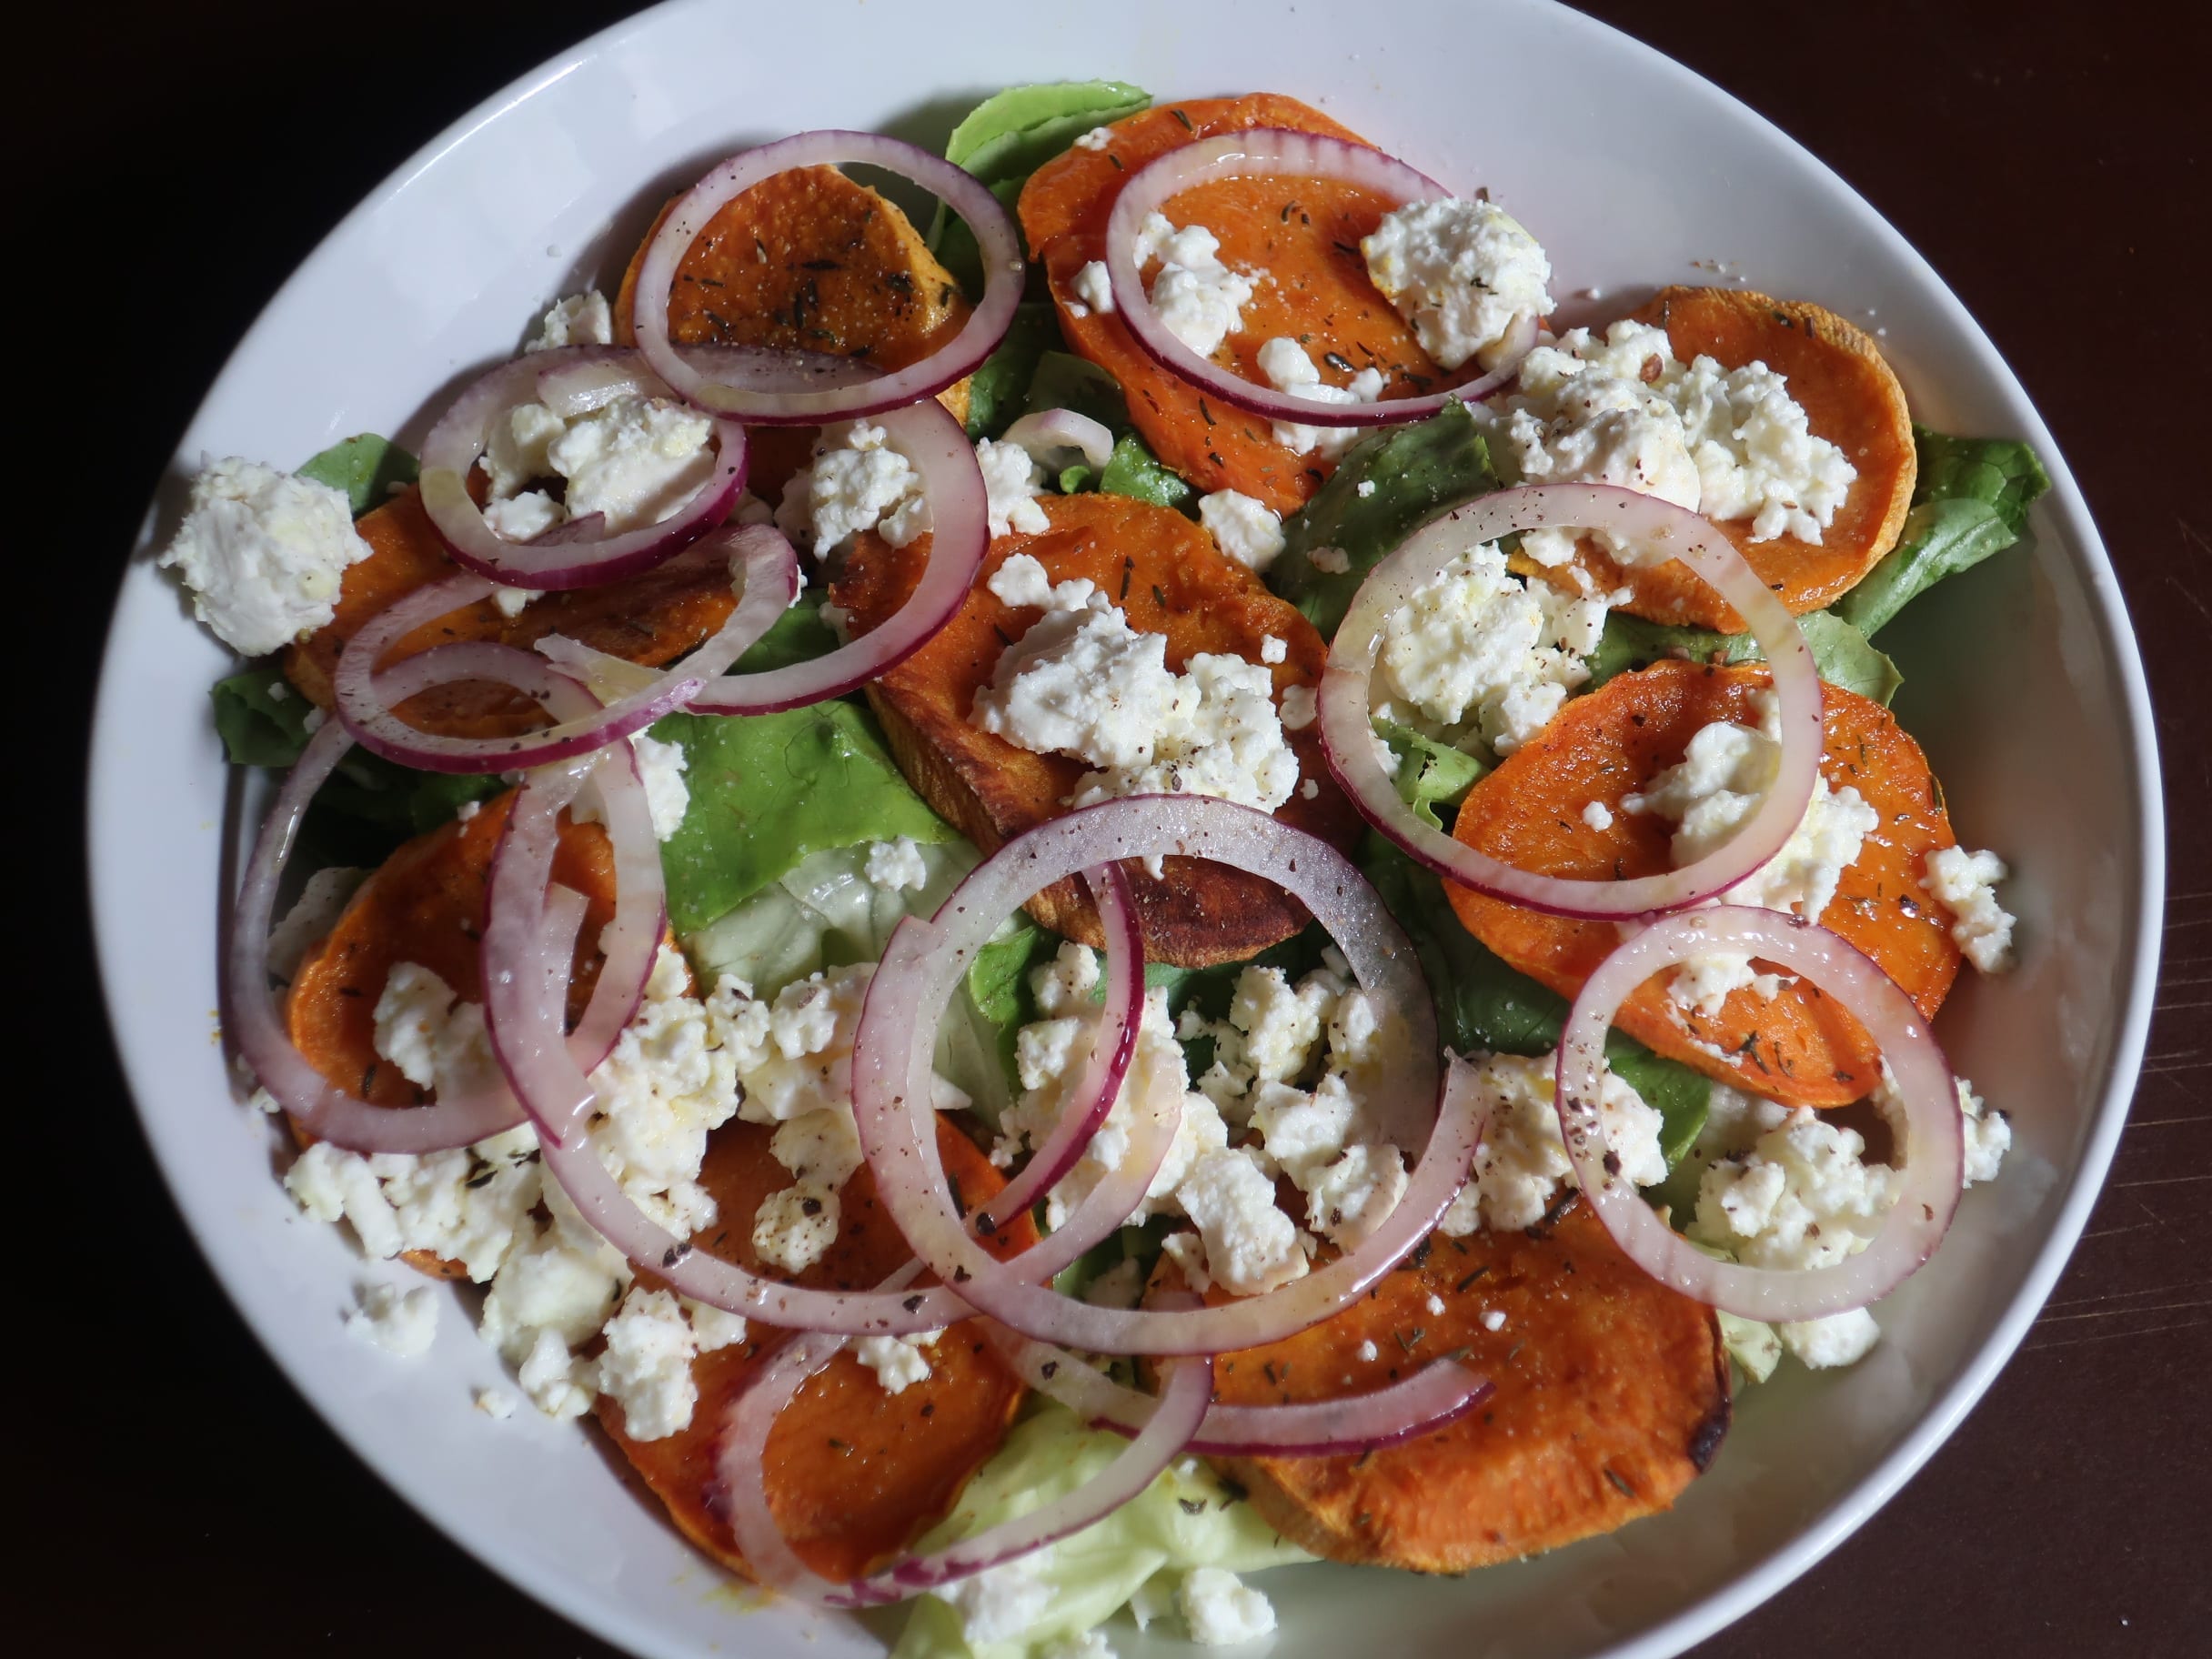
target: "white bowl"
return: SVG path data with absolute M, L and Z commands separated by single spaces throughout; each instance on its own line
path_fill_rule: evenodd
M 1649 49 L 1550 5 L 1368 0 L 1351 51 L 1332 7 L 1144 0 L 1045 14 L 1029 0 L 970 0 L 956 11 L 837 0 L 785 8 L 686 0 L 616 26 L 490 100 L 427 146 L 343 221 L 278 295 L 233 356 L 192 425 L 123 589 L 105 664 L 91 769 L 91 854 L 101 966 L 125 1065 L 156 1152 L 196 1241 L 268 1352 L 348 1444 L 427 1516 L 518 1585 L 615 1643 L 651 1654 L 872 1653 L 878 1639 L 860 1624 L 755 1604 L 627 1490 L 586 1433 L 531 1419 L 490 1423 L 469 1401 L 499 1366 L 452 1310 L 428 1358 L 407 1365 L 364 1351 L 337 1319 L 364 1268 L 337 1230 L 302 1222 L 278 1186 L 270 1130 L 241 1107 L 215 1032 L 216 947 L 243 817 L 206 715 L 206 689 L 227 663 L 149 559 L 202 453 L 291 463 L 364 428 L 417 439 L 454 380 L 513 348 L 545 302 L 592 281 L 609 284 L 662 196 L 731 149 L 809 126 L 872 127 L 934 142 L 980 95 L 1017 81 L 1113 75 L 1170 97 L 1264 88 L 1297 94 L 1461 190 L 1486 184 L 1547 243 L 1563 292 L 1602 289 L 1606 312 L 1693 268 L 1878 320 L 1918 415 L 1939 428 L 2030 439 L 2055 477 L 2027 546 L 1941 587 L 1883 637 L 1908 675 L 1898 709 L 1945 779 L 1962 837 L 2011 860 L 2025 950 L 2017 973 L 1963 985 L 1938 1022 L 1951 1053 L 2016 1130 L 2003 1179 L 1969 1194 L 1940 1256 L 1884 1308 L 1885 1342 L 1856 1369 L 1750 1390 L 1720 1459 L 1671 1513 L 1537 1560 L 1451 1581 L 1319 1566 L 1272 1574 L 1282 1655 L 1388 1648 L 1409 1655 L 1674 1654 L 1775 1592 L 1868 1517 L 1955 1428 L 2025 1332 L 2076 1238 L 2107 1165 L 2138 1064 L 2154 977 L 2162 857 L 2156 758 L 2143 678 L 2113 575 L 2072 478 L 2012 373 L 1922 259 L 1831 172 L 1746 108 Z M 1117 1636 L 1124 1654 L 1171 1647 Z

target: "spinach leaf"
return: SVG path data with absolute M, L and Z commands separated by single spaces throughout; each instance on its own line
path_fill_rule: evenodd
M 1833 610 L 1865 636 L 1873 636 L 1912 599 L 1945 578 L 1966 569 L 2015 543 L 2024 532 L 2029 507 L 2049 486 L 2049 478 L 2029 447 L 2014 440 L 1981 440 L 1954 437 L 1915 426 L 1919 467 L 1913 504 L 1897 544 L 1860 583 L 1835 603 Z
M 266 662 L 217 682 L 211 689 L 215 724 L 231 764 L 272 768 L 290 767 L 306 745 L 305 718 L 311 705 L 288 684 L 278 666 Z
M 906 784 L 869 715 L 851 702 L 831 700 L 777 714 L 738 717 L 670 715 L 654 726 L 654 736 L 684 747 L 690 803 L 682 826 L 662 847 L 670 921 L 681 932 L 694 931 L 717 920 L 816 851 L 908 836 L 930 845 L 950 841 L 955 834 Z
M 1360 848 L 1358 861 L 1393 914 L 1413 940 L 1437 1009 L 1441 1039 L 1454 1052 L 1489 1051 L 1536 1056 L 1556 1048 L 1569 1006 L 1567 1000 L 1508 966 L 1459 924 L 1438 879 L 1372 831 Z M 1607 1034 L 1606 1055 L 1609 1065 L 1662 1115 L 1661 1144 L 1671 1166 L 1684 1154 L 1704 1122 L 1712 1084 L 1704 1075 L 1656 1053 L 1616 1030 Z
M 365 433 L 350 437 L 316 455 L 297 469 L 297 475 L 346 492 L 353 515 L 357 518 L 387 500 L 393 487 L 413 483 L 420 471 L 416 457 L 381 436 Z
M 1371 436 L 1353 447 L 1311 501 L 1284 523 L 1285 549 L 1266 572 L 1268 586 L 1298 607 L 1326 637 L 1332 636 L 1369 569 L 1417 527 L 1449 508 L 1499 488 L 1484 440 L 1465 407 L 1453 402 L 1426 421 Z M 1342 571 L 1325 570 L 1312 562 L 1312 554 L 1322 548 L 1338 549 L 1350 560 Z
M 1639 669 L 1665 657 L 1731 665 L 1765 660 L 1757 643 L 1749 633 L 1728 635 L 1706 629 L 1662 624 L 1618 611 L 1609 614 L 1597 649 L 1588 659 L 1592 689 L 1621 672 Z M 1831 611 L 1815 611 L 1797 618 L 1822 679 L 1887 706 L 1903 681 L 1893 660 L 1872 645 L 1858 629 Z
M 1027 413 L 1062 407 L 1100 421 L 1119 437 L 1134 430 L 1128 418 L 1125 399 L 1119 384 L 1108 371 L 1072 353 L 1048 349 L 1038 359 L 1023 407 Z
M 1441 828 L 1440 810 L 1455 810 L 1472 787 L 1491 769 L 1491 763 L 1480 757 L 1440 742 L 1405 725 L 1378 718 L 1373 721 L 1374 730 L 1401 757 L 1394 782 L 1400 798 L 1431 826 Z
M 1061 407 L 1094 418 L 1116 436 L 1114 451 L 1104 468 L 1096 471 L 1081 462 L 1061 470 L 1057 481 L 1062 493 L 1073 494 L 1091 489 L 1131 497 L 1188 513 L 1196 512 L 1197 491 L 1177 473 L 1157 459 L 1130 423 L 1121 388 L 1108 372 L 1069 352 L 1047 351 L 1040 357 L 1024 407 L 1031 412 Z
M 1149 106 L 1151 96 L 1130 85 L 1109 81 L 1027 85 L 1006 89 L 985 100 L 956 126 L 947 143 L 946 158 L 980 180 L 1010 211 L 1031 173 L 1097 126 L 1107 125 Z M 980 296 L 984 285 L 979 250 L 970 230 L 940 204 L 928 234 L 929 246 L 972 297 Z
M 970 440 L 1000 435 L 1021 412 L 1042 356 L 1061 341 L 1056 317 L 1050 302 L 1026 302 L 1020 306 L 1001 343 L 970 378 L 967 434 Z
M 1196 494 L 1193 488 L 1181 476 L 1155 457 L 1140 437 L 1131 432 L 1118 438 L 1111 456 L 1098 479 L 1099 491 L 1138 498 L 1162 508 L 1195 511 Z

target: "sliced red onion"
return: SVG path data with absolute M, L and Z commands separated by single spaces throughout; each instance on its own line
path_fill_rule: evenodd
M 1106 227 L 1105 262 L 1117 309 L 1141 348 L 1165 370 L 1204 388 L 1232 406 L 1279 421 L 1324 427 L 1353 427 L 1401 423 L 1436 414 L 1449 401 L 1474 402 L 1509 383 L 1537 337 L 1535 318 L 1517 321 L 1498 367 L 1443 392 L 1403 398 L 1339 403 L 1309 401 L 1244 378 L 1192 350 L 1162 323 L 1145 287 L 1133 253 L 1143 219 L 1177 196 L 1214 180 L 1242 176 L 1321 177 L 1346 183 L 1388 198 L 1398 205 L 1448 197 L 1448 190 L 1405 164 L 1366 146 L 1320 135 L 1282 129 L 1256 128 L 1215 136 L 1167 151 L 1131 175 L 1117 196 Z
M 1387 1387 L 1342 1398 L 1280 1405 L 1212 1405 L 1185 1449 L 1194 1453 L 1233 1456 L 1312 1456 L 1355 1453 L 1395 1444 L 1448 1425 L 1490 1396 L 1494 1384 L 1451 1358 L 1440 1358 Z M 1009 1364 L 1028 1384 L 1096 1426 L 1132 1436 L 1148 1425 L 1159 1404 L 1155 1397 L 1119 1384 L 1065 1349 L 1029 1340 L 994 1324 L 986 1332 Z
M 819 1576 L 799 1559 L 774 1521 L 764 1483 L 767 1443 L 775 1420 L 808 1378 L 829 1362 L 842 1342 L 807 1336 L 789 1345 L 758 1376 L 730 1407 L 717 1463 L 739 1551 L 759 1582 L 821 1606 L 850 1608 L 891 1604 L 965 1579 L 1084 1530 L 1142 1493 L 1188 1445 L 1192 1433 L 1206 1415 L 1212 1387 L 1212 1361 L 1204 1358 L 1180 1361 L 1165 1366 L 1163 1387 L 1141 1433 L 1093 1480 L 1036 1508 L 928 1555 L 906 1554 L 870 1577 L 840 1585 Z
M 980 366 L 997 347 L 1010 323 L 1023 287 L 1024 263 L 1012 221 L 990 190 L 963 170 L 912 145 L 871 134 L 824 130 L 797 135 L 732 157 L 714 168 L 676 204 L 647 248 L 636 283 L 633 324 L 638 347 L 649 366 L 683 398 L 707 412 L 756 425 L 811 425 L 875 414 L 932 396 Z M 713 216 L 728 202 L 759 182 L 796 167 L 852 164 L 877 166 L 911 181 L 937 196 L 971 229 L 980 251 L 986 293 L 956 337 L 940 350 L 906 368 L 877 374 L 858 386 L 823 390 L 799 374 L 787 384 L 764 389 L 754 377 L 722 378 L 694 367 L 669 337 L 669 303 L 682 257 Z
M 593 347 L 574 348 L 539 373 L 537 397 L 566 420 L 586 415 L 626 394 L 672 398 L 677 395 L 644 365 L 633 347 Z M 810 352 L 715 343 L 678 346 L 677 354 L 695 369 L 722 380 L 773 390 L 799 381 L 812 388 L 833 389 L 857 386 L 875 377 L 875 371 L 851 358 Z M 554 355 L 539 352 L 531 360 Z
M 1333 638 L 1319 695 L 1319 726 L 1328 765 L 1369 821 L 1419 862 L 1448 880 L 1528 909 L 1570 917 L 1616 920 L 1654 915 L 1704 902 L 1756 871 L 1779 852 L 1802 821 L 1813 792 L 1824 746 L 1823 695 L 1816 668 L 1798 624 L 1723 534 L 1706 519 L 1662 499 L 1613 485 L 1558 484 L 1520 487 L 1476 498 L 1418 529 L 1369 573 Z M 1372 682 L 1388 620 L 1463 551 L 1511 532 L 1547 526 L 1604 529 L 1651 551 L 1669 553 L 1714 587 L 1743 616 L 1765 655 L 1780 702 L 1781 755 L 1775 781 L 1756 810 L 1722 847 L 1690 865 L 1662 874 L 1626 880 L 1573 880 L 1542 875 L 1509 866 L 1427 824 L 1402 799 L 1378 756 L 1372 724 Z
M 747 476 L 747 445 L 741 427 L 718 418 L 713 428 L 718 455 L 713 476 L 674 514 L 652 526 L 577 542 L 547 535 L 527 543 L 512 541 L 492 530 L 468 489 L 468 478 L 487 447 L 489 425 L 521 405 L 538 400 L 541 384 L 549 377 L 562 395 L 578 399 L 587 382 L 601 403 L 628 390 L 645 396 L 668 396 L 668 389 L 634 353 L 613 347 L 581 347 L 532 353 L 497 367 L 470 386 L 434 427 L 425 443 L 419 483 L 423 506 L 457 563 L 503 585 L 545 591 L 598 585 L 643 571 L 672 557 L 726 516 Z M 618 377 L 625 358 L 630 367 L 626 384 Z
M 1944 1237 L 1957 1203 L 1963 1181 L 1963 1122 L 1952 1074 L 1923 1017 L 1905 992 L 1871 960 L 1833 932 L 1786 913 L 1750 907 L 1721 906 L 1668 915 L 1615 948 L 1586 980 L 1567 1018 L 1558 1053 L 1555 1101 L 1566 1146 L 1583 1191 L 1614 1242 L 1647 1272 L 1674 1290 L 1728 1312 L 1768 1322 L 1805 1321 L 1864 1306 L 1888 1292 L 1925 1262 Z M 1608 1172 L 1600 1109 L 1605 1032 L 1621 1000 L 1654 974 L 1691 957 L 1712 952 L 1739 954 L 1775 962 L 1833 997 L 1865 1027 L 1895 1076 L 1905 1122 L 1902 1185 L 1868 1247 L 1843 1262 L 1803 1271 L 1764 1269 L 1714 1261 L 1674 1232 L 1625 1180 Z
M 795 554 L 780 533 L 767 526 L 726 526 L 686 555 L 704 560 L 726 558 L 739 581 L 739 601 L 720 628 L 678 663 L 660 670 L 638 669 L 621 696 L 544 729 L 510 737 L 471 738 L 427 733 L 408 725 L 394 711 L 395 699 L 379 695 L 373 667 L 389 646 L 425 623 L 486 597 L 493 586 L 487 577 L 463 573 L 407 594 L 372 618 L 347 643 L 333 678 L 337 713 L 364 748 L 417 769 L 457 773 L 518 770 L 590 752 L 644 729 L 709 686 L 765 633 L 796 598 L 802 583 Z M 538 641 L 540 653 L 581 678 L 603 656 L 558 635 Z M 595 676 L 595 693 L 608 681 Z
M 1188 1354 L 1264 1345 L 1312 1325 L 1350 1302 L 1426 1235 L 1465 1181 L 1480 1132 L 1481 1110 L 1471 1087 L 1447 1091 L 1439 1110 L 1434 1015 L 1413 947 L 1354 865 L 1325 842 L 1252 809 L 1210 797 L 1159 796 L 1116 799 L 1061 817 L 1010 841 L 969 876 L 965 909 L 945 908 L 929 926 L 907 921 L 893 931 L 864 1007 L 851 1061 L 854 1106 L 861 1149 L 877 1178 L 879 1197 L 915 1252 L 972 1306 L 1031 1338 L 1091 1352 Z M 950 1199 L 929 1119 L 931 1040 L 938 1012 L 998 920 L 1050 881 L 1102 862 L 1169 854 L 1204 858 L 1269 877 L 1302 900 L 1334 938 L 1362 986 L 1382 1001 L 1406 1027 L 1391 1043 L 1371 1100 L 1393 1141 L 1404 1144 L 1426 1124 L 1427 1146 L 1396 1209 L 1358 1246 L 1316 1272 L 1272 1292 L 1215 1309 L 1115 1311 L 1072 1301 L 995 1261 L 969 1237 Z
M 224 985 L 226 1025 L 259 1082 L 307 1133 L 360 1152 L 422 1153 L 465 1146 L 511 1128 L 522 1119 L 521 1109 L 504 1084 L 407 1109 L 377 1105 L 328 1083 L 293 1043 L 268 986 L 267 945 L 276 890 L 308 804 L 353 742 L 342 725 L 331 721 L 315 734 L 279 791 L 249 860 L 232 920 Z M 588 699 L 586 693 L 528 653 L 488 641 L 434 648 L 389 670 L 386 693 L 396 699 L 454 679 L 495 679 L 562 709 Z M 609 953 L 572 1045 L 584 1061 L 595 1066 L 634 1010 L 651 963 L 649 954 L 640 967 L 622 931 L 639 925 L 618 898 L 618 917 L 603 942 Z M 660 910 L 657 852 L 650 909 Z M 564 959 L 558 976 L 565 988 L 570 966 Z M 617 829 L 618 812 L 609 803 L 609 831 Z M 544 950 L 528 953 L 542 965 Z M 644 809 L 640 785 L 636 809 Z
M 1071 451 L 1095 468 L 1103 468 L 1111 458 L 1115 440 L 1111 430 L 1099 421 L 1069 408 L 1055 408 L 1025 415 L 1014 422 L 998 441 L 1025 449 L 1033 461 L 1051 471 L 1065 466 Z

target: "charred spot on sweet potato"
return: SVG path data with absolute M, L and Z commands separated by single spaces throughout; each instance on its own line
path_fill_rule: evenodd
M 1326 649 L 1310 622 L 1214 545 L 1208 533 L 1177 513 L 1126 497 L 1091 494 L 1041 498 L 1048 530 L 997 538 L 962 608 L 914 655 L 867 688 L 900 768 L 928 802 L 988 854 L 1010 838 L 1061 814 L 1088 767 L 1065 756 L 1035 754 L 975 726 L 970 719 L 977 692 L 990 682 L 1001 653 L 1040 618 L 1035 608 L 1011 608 L 989 591 L 989 577 L 1018 552 L 1038 558 L 1053 582 L 1089 578 L 1124 610 L 1133 629 L 1164 634 L 1171 670 L 1200 652 L 1232 653 L 1258 662 L 1265 637 L 1285 640 L 1286 660 L 1271 668 L 1277 691 L 1318 685 Z M 1308 919 L 1302 906 L 1261 877 L 1202 860 L 1168 857 L 1161 880 L 1133 864 L 1127 870 L 1151 959 L 1191 967 L 1242 959 L 1294 933 Z M 870 631 L 896 612 L 912 591 L 930 556 L 927 536 L 896 550 L 871 534 L 861 537 L 832 587 L 832 601 L 850 612 L 855 634 Z M 1343 847 L 1356 839 L 1360 820 L 1324 767 L 1316 726 L 1287 734 L 1303 779 L 1319 781 L 1314 799 L 1296 789 L 1276 816 Z M 1042 924 L 1096 947 L 1104 943 L 1093 906 L 1073 879 L 1048 886 L 1027 907 Z
M 1672 824 L 1659 816 L 1625 811 L 1622 801 L 1681 759 L 1694 733 L 1715 719 L 1758 726 L 1755 697 L 1773 683 L 1764 667 L 1721 668 L 1669 660 L 1617 678 L 1568 704 L 1540 734 L 1471 789 L 1453 827 L 1457 839 L 1518 869 L 1573 879 L 1632 879 L 1671 870 Z M 1869 955 L 1931 1019 L 1946 998 L 1962 960 L 1947 929 L 1919 885 L 1928 852 L 1956 844 L 1937 785 L 1919 748 L 1885 709 L 1853 692 L 1825 685 L 1823 772 L 1832 789 L 1855 789 L 1879 817 L 1819 922 Z M 1663 974 L 1640 987 L 1623 1001 L 1613 1023 L 1659 1052 L 1724 1081 L 1795 1104 L 1834 1107 L 1865 1096 L 1880 1080 L 1879 1051 L 1855 1017 L 1801 979 L 1769 1000 L 1748 988 L 1733 992 L 1715 1016 L 1676 1006 Z M 1446 883 L 1460 921 L 1507 964 L 1570 999 L 1619 940 L 1613 924 L 1543 915 Z M 1613 811 L 1607 829 L 1594 830 L 1581 815 L 1594 799 Z

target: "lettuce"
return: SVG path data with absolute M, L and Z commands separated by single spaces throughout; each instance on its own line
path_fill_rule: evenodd
M 1056 315 L 1049 301 L 1030 301 L 1020 305 L 1002 341 L 970 377 L 967 435 L 971 440 L 1000 435 L 1022 412 L 1041 357 L 1061 342 Z
M 1285 550 L 1268 568 L 1267 585 L 1300 608 L 1325 637 L 1332 636 L 1369 570 L 1418 527 L 1445 509 L 1499 488 L 1484 440 L 1465 407 L 1453 402 L 1426 421 L 1374 434 L 1354 446 L 1312 498 L 1284 523 Z M 1342 572 L 1324 571 L 1312 562 L 1312 553 L 1326 547 L 1347 554 L 1350 567 Z M 1359 490 L 1369 483 L 1375 487 L 1363 497 Z
M 1491 769 L 1491 764 L 1482 757 L 1435 740 L 1410 727 L 1380 718 L 1373 719 L 1374 731 L 1400 758 L 1394 782 L 1398 795 L 1431 827 L 1442 828 L 1439 811 L 1455 811 L 1470 789 Z
M 1480 1051 L 1536 1056 L 1556 1048 L 1569 1007 L 1567 1000 L 1508 966 L 1462 926 L 1444 895 L 1441 881 L 1382 837 L 1370 831 L 1358 852 L 1358 861 L 1394 917 L 1412 938 L 1436 1007 L 1443 1046 L 1463 1055 Z M 1706 1120 L 1712 1084 L 1704 1075 L 1654 1052 L 1624 1032 L 1608 1033 L 1605 1051 L 1608 1065 L 1662 1115 L 1661 1147 L 1671 1169 L 1684 1157 Z
M 2051 482 L 2031 448 L 2019 441 L 1957 438 L 1915 426 L 1918 468 L 1912 507 L 1897 544 L 1861 582 L 1834 606 L 1835 613 L 1868 638 L 1875 634 L 1912 599 L 1938 582 L 2013 545 L 2024 534 L 2028 509 Z
M 670 920 L 681 934 L 695 934 L 820 851 L 908 836 L 927 846 L 955 840 L 954 830 L 934 814 L 902 778 L 869 715 L 851 702 L 833 700 L 762 717 L 670 715 L 652 728 L 655 737 L 684 747 L 690 801 L 683 824 L 662 849 Z
M 1196 512 L 1197 491 L 1179 474 L 1158 459 L 1133 429 L 1121 387 L 1108 372 L 1072 354 L 1050 350 L 1040 356 L 1024 407 L 1031 411 L 1064 407 L 1096 419 L 1114 435 L 1116 446 L 1102 470 L 1080 462 L 1062 469 L 1056 482 L 1062 493 L 1073 494 L 1091 489 L 1127 496 L 1188 513 Z
M 1593 689 L 1620 672 L 1640 669 L 1659 659 L 1673 658 L 1727 664 L 1764 661 L 1763 653 L 1750 633 L 1724 634 L 1703 628 L 1668 625 L 1617 611 L 1609 614 L 1597 649 L 1587 660 Z M 1859 629 L 1833 611 L 1815 611 L 1797 618 L 1822 679 L 1887 707 L 1904 680 L 1894 661 L 1872 645 Z
M 1212 1565 L 1242 1574 L 1312 1558 L 1281 1539 L 1237 1491 L 1195 1458 L 1180 1459 L 1129 1503 L 1053 1547 L 1040 1574 L 1053 1591 L 1043 1615 L 1017 1639 L 971 1647 L 952 1606 L 934 1595 L 919 1600 L 893 1652 L 891 1659 L 1024 1659 L 1052 1641 L 1079 1634 L 1104 1621 L 1153 1579 L 1166 1575 L 1161 1589 L 1192 1568 Z M 920 1542 L 922 1551 L 939 1549 L 1006 1519 L 1020 1516 L 1096 1477 L 1130 1443 L 1108 1432 L 1089 1428 L 1064 1408 L 1047 1403 L 1015 1427 L 997 1454 L 976 1474 L 950 1516 Z
M 317 454 L 297 469 L 297 476 L 335 488 L 347 494 L 352 513 L 357 518 L 383 503 L 396 488 L 414 483 L 420 468 L 415 457 L 379 435 L 364 433 L 347 439 Z

